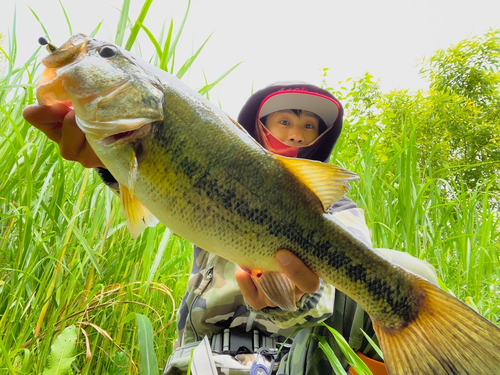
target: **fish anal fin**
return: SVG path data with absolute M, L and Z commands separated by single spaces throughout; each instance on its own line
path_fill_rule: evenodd
M 254 282 L 258 287 L 266 296 L 270 300 L 283 310 L 290 311 L 296 311 L 295 290 L 295 286 L 289 278 L 284 273 L 267 271 L 251 270 L 250 274 Z
M 348 192 L 350 188 L 348 181 L 359 180 L 359 176 L 352 172 L 337 166 L 316 161 L 311 160 L 285 157 L 273 154 L 283 166 L 311 190 L 319 198 L 325 212 L 334 203 Z
M 133 196 L 128 188 L 121 183 L 119 186 L 120 197 L 128 228 L 129 231 L 134 238 L 138 237 L 146 227 L 153 227 L 159 222 L 146 207 L 144 207 L 137 197 Z
M 384 359 L 390 374 L 500 374 L 500 329 L 459 300 L 423 279 L 414 276 L 416 287 L 425 291 L 425 298 L 416 319 L 403 328 L 399 329 L 388 328 L 372 317 L 373 325 L 384 355 Z

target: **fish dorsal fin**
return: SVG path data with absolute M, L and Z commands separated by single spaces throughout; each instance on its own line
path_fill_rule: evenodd
M 350 188 L 348 181 L 359 180 L 359 176 L 352 172 L 337 166 L 316 161 L 311 160 L 285 157 L 273 154 L 281 163 L 284 167 L 314 192 L 321 202 L 325 211 L 334 203 L 348 192 Z
M 133 196 L 128 188 L 120 183 L 119 189 L 121 201 L 127 224 L 129 231 L 134 238 L 136 238 L 143 232 L 146 227 L 154 227 L 158 223 L 158 219 L 145 207 L 142 204 L 137 197 Z

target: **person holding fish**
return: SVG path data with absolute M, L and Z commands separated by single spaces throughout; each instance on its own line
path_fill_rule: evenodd
M 304 374 L 321 374 L 330 366 L 314 335 L 325 336 L 344 366 L 348 367 L 347 361 L 327 329 L 316 324 L 323 321 L 340 331 L 375 374 L 385 374 L 386 370 L 380 358 L 362 334 L 361 329 L 374 336 L 369 317 L 353 300 L 322 281 L 294 255 L 285 249 L 277 252 L 276 259 L 283 272 L 274 282 L 293 285 L 292 294 L 283 300 L 280 295 L 262 285 L 258 271 L 242 269 L 235 264 L 195 246 L 193 269 L 187 292 L 180 307 L 177 321 L 178 335 L 174 351 L 166 368 L 166 374 L 184 366 L 192 348 L 206 335 L 210 335 L 216 364 L 239 368 L 247 374 L 261 346 L 254 342 L 266 343 L 269 353 L 260 356 L 269 367 L 273 361 L 277 374 L 296 374 L 295 367 L 306 368 Z M 327 163 L 342 129 L 343 111 L 342 105 L 331 93 L 314 85 L 298 82 L 284 82 L 273 84 L 253 94 L 241 110 L 238 121 L 264 148 L 278 155 L 322 161 Z M 74 112 L 70 101 L 49 106 L 29 106 L 24 111 L 25 118 L 59 145 L 61 154 L 66 159 L 80 162 L 83 166 L 96 168 L 105 183 L 111 186 L 117 182 L 104 166 L 87 142 L 84 134 L 77 126 Z M 369 242 L 369 233 L 365 223 L 363 213 L 352 200 L 342 196 L 328 211 Z M 427 263 L 402 255 L 404 265 L 414 263 L 413 268 L 435 281 L 435 274 Z M 279 358 L 275 358 L 277 345 L 286 341 L 286 337 L 297 327 L 307 328 L 298 333 L 291 344 L 286 345 Z M 224 343 L 224 333 L 229 343 L 237 342 L 239 346 Z M 234 279 L 226 277 L 235 274 Z
M 349 365 L 325 327 L 315 325 L 323 320 L 339 332 L 375 374 L 419 374 L 498 373 L 500 358 L 500 329 L 459 300 L 437 287 L 433 267 L 401 252 L 372 248 L 362 210 L 344 196 L 356 174 L 326 162 L 342 129 L 343 108 L 336 98 L 324 89 L 304 83 L 276 83 L 253 94 L 243 108 L 237 122 L 179 80 L 113 44 L 78 33 L 58 48 L 50 44 L 49 55 L 42 60 L 45 69 L 37 86 L 37 99 L 42 106 L 27 107 L 23 116 L 59 144 L 62 156 L 96 168 L 106 184 L 119 194 L 129 230 L 134 237 L 159 220 L 177 234 L 195 244 L 193 273 L 177 319 L 178 341 L 163 373 L 170 374 L 184 373 L 190 364 L 192 374 L 321 374 L 332 370 L 316 339 L 326 336 L 345 369 Z M 373 337 L 375 331 L 386 361 L 381 363 L 360 329 Z M 297 327 L 305 328 L 296 334 L 291 345 L 285 337 Z

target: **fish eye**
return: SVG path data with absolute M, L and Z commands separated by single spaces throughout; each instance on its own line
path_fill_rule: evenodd
M 100 56 L 104 58 L 110 58 L 115 56 L 117 51 L 116 52 L 116 48 L 109 46 L 103 46 L 99 51 Z

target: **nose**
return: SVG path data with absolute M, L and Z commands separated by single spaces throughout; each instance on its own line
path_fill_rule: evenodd
M 289 142 L 292 142 L 296 144 L 302 144 L 304 143 L 304 139 L 303 135 L 299 132 L 295 130 L 290 130 L 289 134 L 288 132 L 288 137 L 287 137 Z

